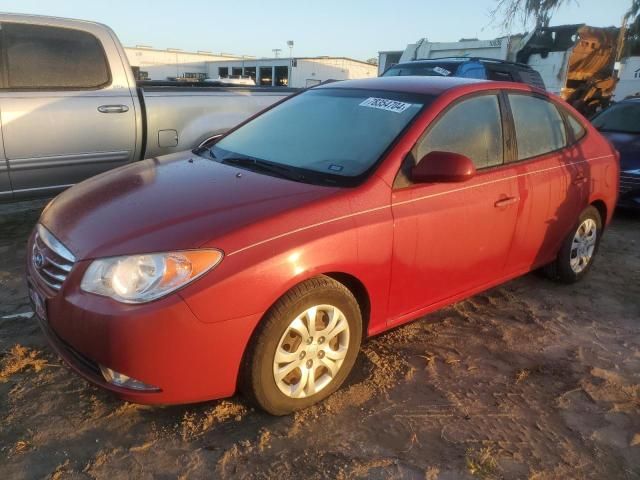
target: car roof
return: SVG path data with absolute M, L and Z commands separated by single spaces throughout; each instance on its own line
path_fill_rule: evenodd
M 490 82 L 485 80 L 456 77 L 412 76 L 399 76 L 395 77 L 379 77 L 366 79 L 348 80 L 326 83 L 313 88 L 315 89 L 334 88 L 378 90 L 411 93 L 418 94 L 433 95 L 437 96 L 450 89 L 467 85 L 486 84 L 496 84 L 496 82 Z

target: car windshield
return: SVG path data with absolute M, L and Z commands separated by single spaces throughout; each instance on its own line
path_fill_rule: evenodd
M 459 63 L 445 62 L 429 63 L 431 64 L 418 63 L 413 65 L 409 64 L 402 64 L 389 68 L 382 76 L 386 77 L 395 76 L 450 76 L 456 72 L 460 65 Z
M 327 180 L 344 184 L 359 177 L 370 170 L 431 97 L 394 92 L 336 88 L 311 89 L 298 95 L 267 111 L 224 137 L 212 147 L 211 154 L 217 161 L 250 167 L 254 164 L 259 172 L 275 174 L 274 165 L 284 175 L 283 167 L 289 168 L 288 178 L 295 179 L 291 172 L 305 174 L 297 179 L 302 181 Z
M 633 102 L 617 103 L 601 113 L 592 120 L 592 124 L 600 131 L 605 131 L 627 133 L 640 134 L 640 103 Z

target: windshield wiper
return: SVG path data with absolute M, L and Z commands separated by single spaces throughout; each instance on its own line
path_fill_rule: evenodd
M 245 168 L 250 170 L 259 171 L 270 173 L 280 177 L 296 181 L 307 181 L 307 178 L 303 175 L 294 171 L 292 168 L 282 165 L 277 165 L 261 160 L 255 159 L 248 157 L 227 157 L 220 160 L 223 163 Z

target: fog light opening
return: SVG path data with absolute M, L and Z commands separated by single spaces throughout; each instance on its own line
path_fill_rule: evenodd
M 118 372 L 104 366 L 100 365 L 100 369 L 105 380 L 109 383 L 115 386 L 140 391 L 160 391 L 160 388 L 146 384 L 140 381 Z

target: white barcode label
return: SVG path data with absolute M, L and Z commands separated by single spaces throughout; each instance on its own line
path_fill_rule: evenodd
M 413 104 L 387 99 L 370 97 L 365 100 L 359 104 L 360 106 L 379 109 L 389 111 L 396 113 L 401 113 L 408 109 Z
M 451 75 L 451 72 L 448 70 L 444 68 L 437 66 L 433 69 L 436 73 L 437 73 L 443 76 L 447 76 Z

